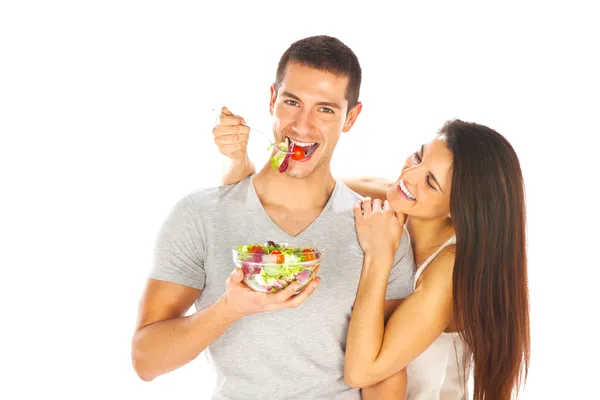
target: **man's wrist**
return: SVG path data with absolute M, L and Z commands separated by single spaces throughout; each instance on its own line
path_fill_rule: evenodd
M 215 310 L 223 319 L 227 321 L 232 323 L 245 316 L 245 315 L 233 309 L 226 294 L 223 294 L 214 304 Z
M 244 172 L 251 172 L 252 169 L 253 171 L 253 165 L 249 158 L 248 153 L 246 153 L 243 157 L 234 159 L 232 161 L 232 168 L 239 168 L 241 167 Z

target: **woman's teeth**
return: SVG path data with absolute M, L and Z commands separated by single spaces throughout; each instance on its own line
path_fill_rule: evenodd
M 404 182 L 402 178 L 399 182 L 399 186 L 402 191 L 408 198 L 412 200 L 416 200 L 415 196 L 408 190 L 404 183 Z

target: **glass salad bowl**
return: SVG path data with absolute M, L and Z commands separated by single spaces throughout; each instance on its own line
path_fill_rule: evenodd
M 269 241 L 263 244 L 252 243 L 238 246 L 233 251 L 233 259 L 237 267 L 241 268 L 244 273 L 244 281 L 253 291 L 268 293 L 277 293 L 293 282 L 297 282 L 301 285 L 296 293 L 300 292 L 315 278 L 323 256 L 322 252 L 314 247 L 293 245 L 286 243 L 276 243 Z

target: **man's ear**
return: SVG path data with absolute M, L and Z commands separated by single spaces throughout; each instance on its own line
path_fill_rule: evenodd
M 273 115 L 275 103 L 277 96 L 277 91 L 275 88 L 275 84 L 272 84 L 270 88 L 270 104 L 269 109 L 270 107 L 270 112 L 271 116 Z
M 355 122 L 358 116 L 362 110 L 362 104 L 363 103 L 359 102 L 351 109 L 346 118 L 346 120 L 342 129 L 342 132 L 347 132 L 351 129 Z

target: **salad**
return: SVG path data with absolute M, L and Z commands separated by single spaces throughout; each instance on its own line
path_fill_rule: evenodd
M 300 145 L 296 145 L 287 137 L 286 141 L 278 143 L 276 146 L 277 150 L 275 154 L 271 157 L 270 162 L 273 169 L 283 174 L 289 168 L 289 160 L 301 160 L 310 156 L 318 146 L 318 143 L 307 147 Z M 273 146 L 272 144 L 269 148 L 270 150 Z
M 238 246 L 233 251 L 234 263 L 243 270 L 245 283 L 253 290 L 268 293 L 276 293 L 283 289 L 296 280 L 300 284 L 299 293 L 316 275 L 316 269 L 321 265 L 322 254 L 319 250 L 309 247 L 294 247 L 284 243 L 276 243 L 269 241 L 264 244 L 257 244 L 253 243 Z

